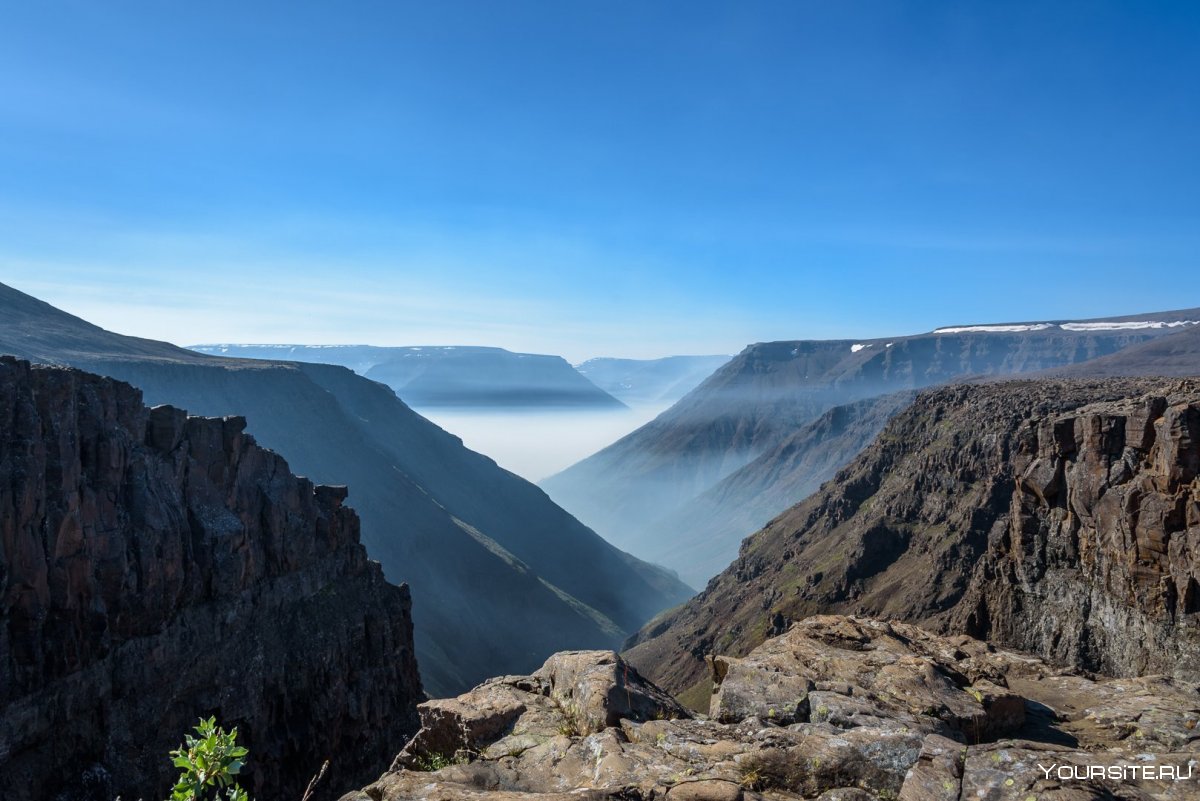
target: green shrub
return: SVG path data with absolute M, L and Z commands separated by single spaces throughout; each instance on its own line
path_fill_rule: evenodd
M 214 717 L 200 722 L 195 730 L 198 736 L 187 735 L 183 747 L 171 752 L 173 764 L 182 771 L 168 801 L 250 801 L 246 792 L 233 778 L 241 772 L 248 750 L 236 744 L 237 729 L 227 732 L 216 725 Z

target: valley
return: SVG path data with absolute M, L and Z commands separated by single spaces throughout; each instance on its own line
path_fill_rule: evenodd
M 264 3 L 48 2 L 5 4 L 0 47 L 0 801 L 1200 801 L 1200 113 L 1200 3 L 1070 2 L 439 2 Z

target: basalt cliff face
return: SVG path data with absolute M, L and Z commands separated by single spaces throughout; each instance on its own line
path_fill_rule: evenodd
M 0 357 L 0 799 L 22 801 L 165 797 L 174 770 L 167 756 L 199 717 L 213 715 L 225 726 L 237 726 L 252 755 L 245 777 L 260 797 L 298 798 L 325 758 L 333 759 L 326 788 L 350 786 L 378 772 L 415 726 L 415 704 L 423 697 L 413 649 L 408 588 L 390 585 L 359 543 L 359 523 L 341 487 L 317 486 L 290 473 L 283 458 L 256 445 L 240 418 L 197 418 L 170 407 L 144 408 L 141 393 L 127 384 L 71 369 L 43 367 Z
M 1117 379 L 1102 381 L 1029 381 L 957 386 L 924 393 L 890 423 L 872 445 L 813 496 L 783 514 L 745 542 L 738 558 L 695 599 L 652 622 L 630 643 L 629 659 L 670 690 L 706 688 L 705 653 L 745 654 L 793 621 L 821 612 L 855 613 L 918 623 L 939 631 L 962 632 L 1034 653 L 1053 662 L 1120 676 L 1162 673 L 1192 681 L 1200 679 L 1200 384 L 1195 380 Z
M 686 709 L 612 652 L 558 653 L 533 675 L 495 678 L 458 697 L 421 704 L 422 727 L 380 779 L 340 801 L 795 801 L 800 798 L 829 801 L 1112 801 L 1118 799 L 1171 801 L 1195 798 L 1200 740 L 1200 696 L 1196 685 L 1160 676 L 1126 680 L 1084 675 L 962 635 L 938 636 L 914 626 L 856 617 L 818 616 L 799 622 L 742 658 L 715 656 L 709 660 L 713 687 L 696 713 Z M 1147 769 L 1114 780 L 1109 772 L 1131 765 Z

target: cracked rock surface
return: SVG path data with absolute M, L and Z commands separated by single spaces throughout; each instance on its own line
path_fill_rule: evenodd
M 1180 799 L 1200 797 L 1200 688 L 1165 675 L 1117 680 L 1051 666 L 1037 657 L 1001 649 L 966 636 L 940 636 L 911 625 L 847 616 L 818 616 L 802 620 L 742 658 L 710 657 L 712 692 L 707 714 L 689 712 L 610 651 L 557 654 L 533 675 L 497 677 L 458 697 L 420 704 L 422 727 L 383 777 L 340 801 L 442 801 L 592 798 L 688 801 L 746 801 L 805 798 L 826 801 L 967 801 L 971 799 Z M 1194 773 L 1195 779 L 1088 776 L 1088 770 L 1132 765 Z

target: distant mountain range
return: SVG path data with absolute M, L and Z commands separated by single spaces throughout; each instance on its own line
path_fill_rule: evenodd
M 284 455 L 293 470 L 319 483 L 349 485 L 349 501 L 362 518 L 362 542 L 393 582 L 408 582 L 412 589 L 417 652 L 426 688 L 434 695 L 457 692 L 496 672 L 517 673 L 533 668 L 556 649 L 612 647 L 658 611 L 683 601 L 691 591 L 672 575 L 616 549 L 555 504 L 541 490 L 464 447 L 461 441 L 413 412 L 386 387 L 337 365 L 214 357 L 160 342 L 111 333 L 0 283 L 0 352 L 40 362 L 72 365 L 141 387 L 148 405 L 168 403 L 203 416 L 244 415 L 257 442 Z
M 343 365 L 366 377 L 390 386 L 408 405 L 418 408 L 581 408 L 622 409 L 625 404 L 587 379 L 560 356 L 518 353 L 495 347 L 447 346 L 386 347 L 362 345 L 292 345 L 210 344 L 190 346 L 195 352 L 228 357 L 292 361 Z
M 726 355 L 709 356 L 675 356 L 645 360 L 601 357 L 588 360 L 574 366 L 578 371 L 602 389 L 631 406 L 673 403 L 692 390 L 732 357 Z
M 1200 337 L 1200 308 L 1111 318 L 951 326 L 923 334 L 878 339 L 774 342 L 751 345 L 659 417 L 605 449 L 541 483 L 551 496 L 618 546 L 676 570 L 688 582 L 699 587 L 736 557 L 741 539 L 811 492 L 866 445 L 905 401 L 894 394 L 964 378 L 1071 369 L 1076 374 L 1196 373 L 1193 342 Z

